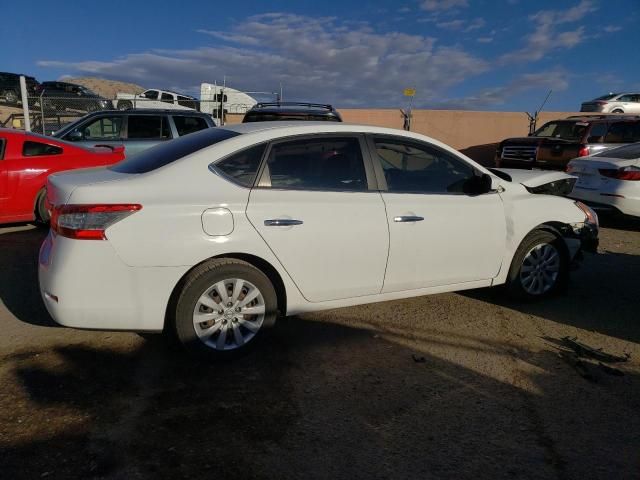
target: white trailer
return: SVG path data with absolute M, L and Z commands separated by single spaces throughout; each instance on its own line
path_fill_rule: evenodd
M 200 109 L 203 112 L 212 115 L 216 123 L 222 112 L 225 114 L 244 114 L 257 103 L 256 99 L 245 93 L 229 87 L 206 83 L 202 83 L 200 99 L 201 100 Z

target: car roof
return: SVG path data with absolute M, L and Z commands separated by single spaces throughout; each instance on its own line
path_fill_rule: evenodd
M 118 110 L 116 109 L 102 110 L 85 115 L 84 117 L 104 115 L 113 115 L 117 114 L 122 115 L 129 115 L 133 114 L 138 115 L 142 114 L 145 115 L 160 114 L 183 115 L 188 115 L 209 116 L 208 114 L 194 110 L 170 109 L 138 109 Z

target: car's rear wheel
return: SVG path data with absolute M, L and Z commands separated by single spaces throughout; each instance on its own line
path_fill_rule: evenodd
M 525 237 L 515 254 L 510 269 L 507 282 L 507 287 L 511 295 L 519 299 L 534 300 L 548 296 L 556 293 L 566 285 L 568 278 L 568 256 L 562 239 L 547 230 L 536 230 Z
M 612 113 L 621 114 L 625 112 L 621 109 L 614 109 L 612 112 Z
M 274 325 L 277 314 L 277 299 L 274 287 L 266 275 L 248 263 L 233 259 L 217 259 L 206 263 L 195 269 L 184 279 L 175 304 L 175 314 L 173 318 L 173 332 L 179 341 L 192 353 L 220 358 L 234 356 L 248 350 L 256 344 L 269 328 Z
M 133 106 L 131 102 L 129 101 L 119 101 L 117 105 L 118 110 L 128 110 L 133 108 Z
M 37 197 L 35 209 L 35 213 L 36 219 L 39 224 L 43 226 L 48 226 L 50 219 L 50 214 L 47 208 L 46 203 L 46 189 L 42 189 L 39 193 Z

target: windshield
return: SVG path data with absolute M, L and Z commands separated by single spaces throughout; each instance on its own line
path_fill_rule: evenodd
M 560 122 L 549 122 L 535 132 L 534 136 L 552 138 L 557 138 L 567 140 L 578 140 L 582 139 L 589 124 L 581 122 L 565 121 Z
M 163 143 L 132 156 L 109 168 L 115 172 L 136 174 L 149 172 L 164 166 L 202 149 L 236 136 L 240 135 L 239 133 L 221 128 L 208 128 L 203 130 Z
M 639 142 L 612 149 L 606 150 L 593 156 L 595 157 L 600 157 L 620 159 L 640 159 L 640 142 Z
M 82 88 L 81 91 L 85 94 L 90 95 L 97 96 L 97 94 L 91 90 L 87 88 Z

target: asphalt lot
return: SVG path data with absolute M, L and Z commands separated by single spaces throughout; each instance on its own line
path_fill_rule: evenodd
M 640 477 L 640 223 L 611 220 L 601 232 L 600 254 L 587 255 L 567 294 L 538 304 L 519 304 L 506 300 L 499 290 L 486 289 L 349 308 L 280 320 L 269 342 L 246 357 L 230 363 L 206 364 L 193 361 L 156 338 L 146 339 L 131 333 L 75 331 L 54 326 L 43 307 L 37 290 L 36 255 L 45 232 L 29 226 L 0 228 L 0 477 L 5 478 L 232 478 L 283 479 L 388 478 L 392 479 L 463 478 L 619 479 Z M 631 354 L 630 361 L 603 367 L 596 361 L 560 354 L 559 339 L 576 335 L 580 341 L 616 355 Z

